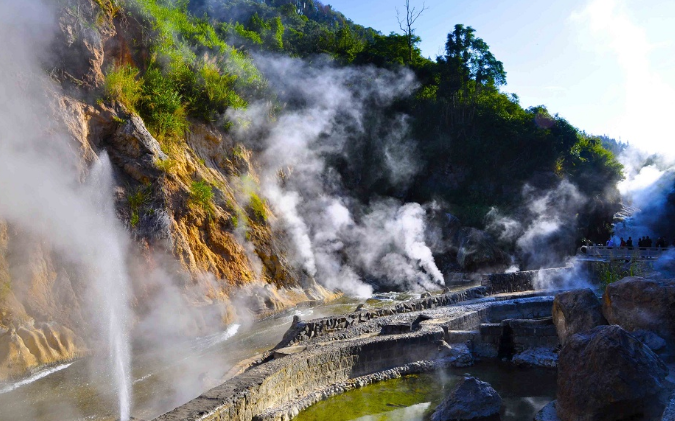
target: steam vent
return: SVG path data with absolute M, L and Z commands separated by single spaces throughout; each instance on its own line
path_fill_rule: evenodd
M 671 55 L 657 52 L 670 41 L 675 5 L 652 7 L 615 0 L 582 0 L 543 7 L 476 8 L 475 2 L 369 1 L 267 0 L 0 0 L 0 243 L 0 421 L 265 421 L 465 420 L 658 421 L 675 419 L 675 142 L 670 125 Z

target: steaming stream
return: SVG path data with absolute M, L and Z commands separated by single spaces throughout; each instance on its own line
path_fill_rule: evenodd
M 277 317 L 257 321 L 249 326 L 233 325 L 221 332 L 162 349 L 144 350 L 133 349 L 129 383 L 129 399 L 132 409 L 129 415 L 143 419 L 151 419 L 186 402 L 220 383 L 233 374 L 229 372 L 237 364 L 272 348 L 279 342 L 290 325 L 293 315 L 298 314 L 304 318 L 323 317 L 352 311 L 357 301 L 344 299 L 337 302 L 299 310 L 294 310 Z M 41 371 L 26 379 L 13 383 L 0 386 L 0 421 L 49 421 L 82 420 L 111 421 L 119 418 L 119 401 L 104 388 L 114 386 L 114 379 L 106 378 L 105 369 L 92 357 Z M 409 299 L 408 295 L 402 295 L 399 299 Z M 92 377 L 91 371 L 98 373 Z

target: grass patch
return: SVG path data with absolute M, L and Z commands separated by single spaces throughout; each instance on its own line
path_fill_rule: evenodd
M 11 280 L 9 280 L 4 282 L 0 283 L 0 302 L 3 302 L 12 291 L 12 285 Z
M 651 269 L 650 263 L 636 261 L 634 260 L 629 263 L 622 261 L 599 262 L 594 264 L 594 268 L 593 270 L 600 282 L 600 287 L 603 293 L 607 286 L 626 277 L 639 276 L 643 276 L 648 273 Z
M 162 71 L 146 77 L 146 83 L 153 82 L 146 92 L 163 93 L 163 97 L 155 99 L 156 95 L 150 95 L 150 101 L 156 103 L 156 107 L 166 109 L 167 122 L 157 121 L 154 124 L 165 123 L 170 127 L 173 122 L 169 117 L 173 116 L 180 122 L 180 114 L 175 115 L 179 102 L 186 115 L 211 122 L 218 121 L 227 108 L 242 108 L 247 106 L 247 98 L 259 98 L 268 84 L 249 58 L 224 42 L 210 24 L 206 20 L 195 18 L 187 13 L 187 2 L 174 2 L 158 0 L 130 0 L 130 4 L 134 7 L 142 18 L 151 25 L 155 33 L 153 37 L 151 70 Z
M 164 75 L 160 69 L 153 67 L 147 71 L 143 77 L 142 94 L 139 103 L 139 112 L 155 137 L 159 140 L 167 138 L 179 138 L 185 135 L 189 127 L 186 110 L 182 98 L 174 81 Z
M 147 185 L 136 189 L 132 192 L 128 194 L 127 199 L 131 213 L 130 224 L 132 227 L 136 227 L 140 221 L 140 213 L 142 208 L 150 201 L 151 186 Z
M 203 209 L 207 214 L 211 215 L 213 211 L 212 206 L 212 202 L 214 194 L 213 190 L 211 185 L 204 181 L 194 181 L 191 186 L 190 195 L 190 202 L 199 207 Z
M 171 158 L 161 160 L 157 160 L 155 164 L 159 170 L 160 169 L 163 172 L 167 174 L 174 174 L 176 169 L 177 164 L 176 160 L 175 160 Z
M 142 96 L 142 90 L 143 82 L 139 78 L 139 71 L 135 67 L 128 65 L 114 65 L 108 72 L 105 79 L 104 86 L 105 95 L 109 100 L 116 101 L 123 105 L 130 111 L 135 111 L 136 107 Z
M 264 201 L 255 193 L 250 193 L 250 200 L 249 205 L 255 216 L 258 221 L 267 221 L 267 213 Z

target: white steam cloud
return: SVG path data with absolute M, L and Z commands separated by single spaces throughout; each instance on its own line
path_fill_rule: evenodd
M 436 266 L 430 249 L 424 242 L 425 210 L 419 205 L 372 197 L 366 205 L 346 194 L 341 178 L 327 162 L 330 156 L 357 160 L 350 151 L 357 146 L 363 136 L 375 136 L 381 141 L 386 178 L 393 183 L 405 183 L 417 171 L 414 143 L 410 142 L 406 117 L 401 115 L 384 121 L 381 112 L 394 101 L 410 93 L 415 86 L 414 76 L 407 69 L 394 72 L 373 68 L 341 68 L 320 57 L 311 64 L 301 60 L 286 58 L 257 57 L 256 61 L 286 108 L 272 123 L 263 117 L 269 114 L 268 104 L 259 104 L 244 112 L 233 112 L 228 116 L 238 123 L 238 136 L 241 141 L 262 149 L 262 189 L 279 218 L 278 224 L 288 232 L 293 241 L 297 261 L 301 261 L 304 270 L 326 286 L 339 289 L 353 296 L 366 297 L 372 294 L 371 284 L 400 288 L 427 288 L 443 283 L 443 276 Z M 261 139 L 257 144 L 251 138 Z
M 675 160 L 667 156 L 649 154 L 629 145 L 620 155 L 619 160 L 624 166 L 624 173 L 625 179 L 618 185 L 624 207 L 615 226 L 615 239 L 622 237 L 626 240 L 630 235 L 635 240 L 648 234 L 654 241 L 661 236 L 666 236 L 667 242 L 670 246 L 675 235 L 675 225 L 670 221 L 672 217 L 667 211 L 669 197 L 675 192 Z
M 576 187 L 567 180 L 563 180 L 556 188 L 545 192 L 538 191 L 527 185 L 523 189 L 522 193 L 524 201 L 523 210 L 517 218 L 502 215 L 497 209 L 492 209 L 487 216 L 487 225 L 486 229 L 504 243 L 515 243 L 516 251 L 523 261 L 525 267 L 533 269 L 560 265 L 561 256 L 570 254 L 570 239 L 572 245 L 575 238 L 576 216 L 586 200 Z
M 45 76 L 37 59 L 52 38 L 54 28 L 53 11 L 37 0 L 23 2 L 0 1 L 0 36 L 6 43 L 0 51 L 0 124 L 0 218 L 40 238 L 47 239 L 60 253 L 79 266 L 86 279 L 92 321 L 107 355 L 99 356 L 107 367 L 119 401 L 121 419 L 126 420 L 130 415 L 130 352 L 127 334 L 129 319 L 128 299 L 129 295 L 126 261 L 127 239 L 114 214 L 110 161 L 104 155 L 91 171 L 85 184 L 79 183 L 78 157 L 65 136 L 59 134 L 57 129 L 50 130 L 50 93 L 53 87 Z

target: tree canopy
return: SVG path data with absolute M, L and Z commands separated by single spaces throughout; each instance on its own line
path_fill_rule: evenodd
M 392 105 L 390 112 L 408 114 L 419 170 L 406 188 L 392 185 L 377 167 L 383 164 L 381 141 L 373 133 L 359 140 L 359 158 L 334 168 L 346 180 L 360 180 L 349 187 L 366 199 L 372 195 L 391 196 L 422 202 L 434 200 L 447 204 L 466 224 L 481 226 L 489 208 L 511 209 L 520 201 L 518 190 L 526 183 L 547 186 L 565 178 L 575 182 L 583 194 L 610 204 L 584 210 L 588 215 L 580 220 L 611 221 L 612 211 L 617 205 L 616 182 L 622 178 L 622 168 L 613 154 L 621 149 L 616 143 L 584 133 L 544 106 L 522 108 L 516 95 L 501 92 L 508 78 L 504 66 L 472 27 L 459 24 L 449 28 L 444 54 L 434 60 L 423 57 L 419 48 L 420 39 L 409 24 L 403 34 L 386 34 L 358 25 L 331 7 L 316 0 L 191 0 L 187 8 L 198 29 L 207 26 L 216 28 L 215 33 L 188 35 L 200 39 L 218 36 L 218 41 L 209 41 L 211 46 L 221 42 L 236 48 L 234 58 L 253 52 L 267 52 L 298 57 L 311 57 L 318 54 L 330 55 L 338 66 L 373 66 L 391 69 L 407 67 L 415 73 L 419 84 L 415 94 Z M 246 106 L 246 93 L 251 91 L 239 76 L 228 76 L 226 67 L 197 62 L 198 77 L 174 71 L 170 87 L 178 96 L 169 97 L 159 106 L 140 102 L 140 110 L 166 109 L 167 115 L 185 110 L 195 116 L 213 120 L 212 113 L 233 106 Z M 149 73 L 144 92 L 166 91 L 156 74 Z M 597 232 L 598 240 L 607 232 Z M 328 162 L 342 162 L 337 158 Z

